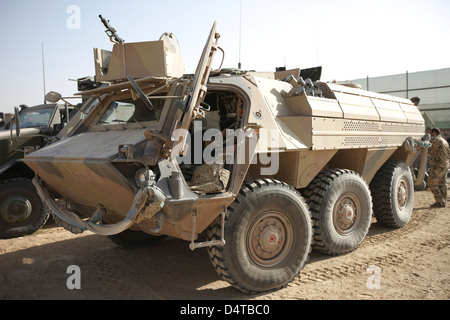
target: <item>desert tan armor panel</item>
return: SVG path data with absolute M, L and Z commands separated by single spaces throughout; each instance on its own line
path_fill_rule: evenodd
M 184 72 L 184 63 L 179 51 L 172 45 L 166 45 L 167 41 L 163 39 L 164 40 L 133 43 L 126 43 L 122 44 L 118 43 L 114 44 L 112 52 L 105 50 L 94 48 L 94 57 L 96 76 L 97 82 L 105 82 L 116 81 L 126 79 L 129 74 L 134 78 L 139 78 L 148 76 L 161 77 L 165 76 L 174 77 L 181 77 Z

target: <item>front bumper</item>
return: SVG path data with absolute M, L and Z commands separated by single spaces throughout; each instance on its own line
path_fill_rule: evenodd
M 107 210 L 103 207 L 99 205 L 95 211 L 88 220 L 82 220 L 77 214 L 58 205 L 38 179 L 34 177 L 33 182 L 35 186 L 38 194 L 42 200 L 48 207 L 52 214 L 56 216 L 65 223 L 68 224 L 68 229 L 74 233 L 80 233 L 88 230 L 97 234 L 108 236 L 120 233 L 124 231 L 139 220 L 139 215 L 145 211 L 145 218 L 151 218 L 163 208 L 165 199 L 164 195 L 155 187 L 148 187 L 142 188 L 137 192 L 132 205 L 125 218 L 121 221 L 115 224 L 101 224 L 102 217 L 107 214 Z M 151 212 L 146 207 L 147 199 L 154 198 Z

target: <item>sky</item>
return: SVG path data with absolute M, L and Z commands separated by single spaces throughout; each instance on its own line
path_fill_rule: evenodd
M 112 50 L 112 45 L 98 16 L 104 16 L 127 43 L 158 40 L 165 31 L 174 33 L 179 42 L 187 73 L 194 72 L 204 45 L 214 21 L 218 21 L 218 31 L 221 35 L 219 46 L 225 50 L 224 67 L 237 67 L 240 61 L 244 70 L 274 71 L 276 67 L 303 68 L 322 66 L 322 81 L 342 81 L 354 79 L 445 68 L 450 67 L 450 0 L 260 0 L 164 0 L 93 1 L 77 0 L 0 0 L 0 28 L 1 32 L 0 57 L 0 112 L 12 112 L 14 107 L 24 103 L 30 106 L 44 103 L 44 90 L 60 92 L 64 97 L 73 96 L 77 91 L 76 81 L 69 80 L 94 75 L 93 48 Z M 222 55 L 218 53 L 213 67 L 218 67 Z

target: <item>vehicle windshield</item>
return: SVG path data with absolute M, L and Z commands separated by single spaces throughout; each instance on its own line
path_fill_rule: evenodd
M 158 108 L 155 108 L 155 110 L 149 110 L 141 100 L 123 99 L 125 100 L 120 100 L 112 101 L 104 114 L 102 115 L 97 124 L 97 126 L 106 126 L 111 125 L 141 122 L 152 121 L 157 120 Z
M 54 107 L 51 108 L 35 110 L 37 109 L 26 109 L 21 112 L 19 117 L 20 119 L 20 128 L 30 128 L 35 127 L 48 126 L 54 111 Z

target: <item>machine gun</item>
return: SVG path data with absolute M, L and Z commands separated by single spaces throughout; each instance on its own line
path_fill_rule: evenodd
M 112 25 L 109 24 L 109 20 L 105 20 L 102 16 L 103 15 L 99 15 L 100 18 L 103 24 L 107 30 L 105 31 L 106 33 L 109 37 L 111 42 L 123 44 L 125 41 L 118 36 L 116 32 L 116 29 L 110 26 Z

